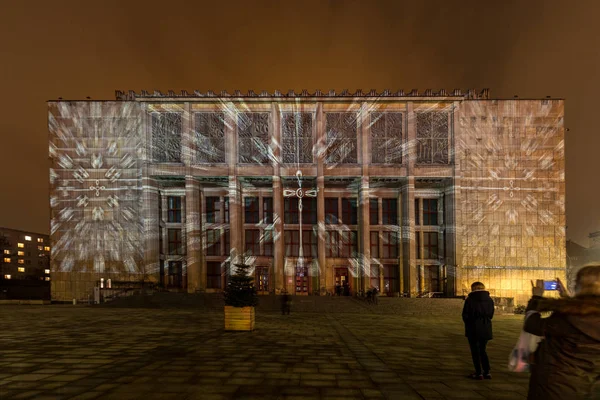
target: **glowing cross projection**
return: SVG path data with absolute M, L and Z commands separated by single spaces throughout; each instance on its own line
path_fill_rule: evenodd
M 311 197 L 316 197 L 317 195 L 318 189 L 302 190 L 302 173 L 299 169 L 296 173 L 299 188 L 296 190 L 285 189 L 283 192 L 284 197 L 298 197 L 299 223 L 299 250 L 298 267 L 304 267 L 303 251 L 302 224 L 302 199 L 304 196 Z
M 95 180 L 95 182 L 96 186 L 90 186 L 89 190 L 94 191 L 95 191 L 95 194 L 98 198 L 100 195 L 100 190 L 104 190 L 107 188 L 104 186 L 100 186 L 100 184 L 99 180 Z

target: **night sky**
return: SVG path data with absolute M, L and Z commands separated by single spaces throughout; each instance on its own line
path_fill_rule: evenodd
M 0 191 L 0 226 L 49 233 L 47 99 L 114 99 L 114 89 L 155 90 L 243 90 L 267 91 L 350 89 L 404 90 L 490 88 L 492 98 L 542 98 L 548 95 L 566 100 L 566 164 L 568 237 L 587 246 L 587 233 L 600 228 L 600 174 L 598 168 L 600 137 L 595 120 L 600 113 L 594 110 L 600 91 L 600 21 L 600 2 L 594 1 L 366 1 L 128 1 L 3 1 L 0 13 L 0 80 L 2 84 L 0 131 L 1 138 L 0 167 L 2 187 Z

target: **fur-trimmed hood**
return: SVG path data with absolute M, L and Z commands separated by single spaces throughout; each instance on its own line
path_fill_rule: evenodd
M 552 312 L 563 318 L 575 328 L 584 334 L 600 342 L 600 296 L 579 296 L 579 297 L 556 299 L 543 298 L 538 300 L 535 310 L 541 312 Z
M 546 312 L 550 311 L 570 315 L 577 315 L 581 316 L 586 315 L 595 315 L 600 316 L 600 296 L 582 296 L 578 297 L 556 299 L 544 298 L 539 300 L 537 305 L 536 310 L 542 312 Z

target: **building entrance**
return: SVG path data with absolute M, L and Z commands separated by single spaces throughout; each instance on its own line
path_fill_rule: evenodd
M 265 294 L 269 292 L 269 267 L 263 266 L 257 266 L 255 269 L 255 279 L 257 290 L 260 294 Z
M 337 295 L 350 295 L 351 284 L 350 283 L 348 269 L 347 267 L 335 267 L 335 286 Z
M 302 267 L 296 267 L 296 284 L 295 288 L 297 294 L 301 294 L 304 293 L 308 294 L 309 290 L 309 280 L 308 269 L 307 265 Z
M 168 286 L 174 288 L 181 288 L 183 282 L 182 265 L 182 261 L 169 261 L 168 266 Z

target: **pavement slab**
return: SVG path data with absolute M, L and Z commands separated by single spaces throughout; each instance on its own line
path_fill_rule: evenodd
M 53 305 L 49 306 L 0 306 L 3 324 L 0 339 L 0 399 L 170 399 L 362 399 L 526 399 L 528 375 L 511 373 L 506 370 L 507 356 L 517 340 L 523 316 L 501 315 L 494 318 L 494 339 L 488 344 L 493 380 L 473 381 L 465 378 L 473 369 L 460 315 L 451 313 L 445 316 L 413 315 L 378 312 L 368 313 L 301 312 L 283 316 L 278 313 L 259 310 L 256 315 L 256 329 L 252 332 L 228 332 L 223 330 L 223 312 L 180 309 L 116 308 Z

